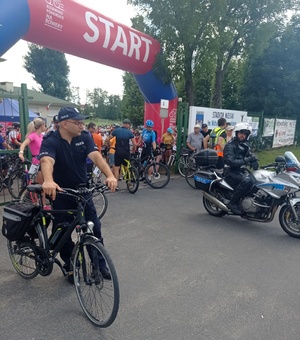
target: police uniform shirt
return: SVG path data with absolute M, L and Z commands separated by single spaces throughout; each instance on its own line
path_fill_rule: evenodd
M 45 136 L 42 143 L 39 157 L 42 158 L 46 156 L 53 158 L 55 161 L 53 173 L 53 179 L 59 186 L 74 189 L 80 184 L 87 182 L 87 176 L 86 159 L 88 154 L 94 151 L 98 151 L 97 147 L 94 143 L 88 132 L 82 131 L 81 135 L 73 138 L 70 144 L 60 136 L 59 130 L 51 132 Z

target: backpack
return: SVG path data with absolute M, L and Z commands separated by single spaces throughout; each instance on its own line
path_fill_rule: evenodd
M 216 148 L 219 136 L 225 131 L 225 130 L 219 127 L 213 129 L 210 134 L 209 136 L 210 136 L 209 140 L 208 145 L 209 148 L 214 149 Z

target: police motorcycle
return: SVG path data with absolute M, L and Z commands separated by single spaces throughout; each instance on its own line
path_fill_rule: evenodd
M 300 163 L 296 156 L 290 151 L 286 151 L 284 154 L 284 158 L 286 162 L 286 167 L 287 171 L 293 171 L 299 173 L 300 173 Z
M 290 176 L 283 173 L 276 173 L 276 171 L 270 171 L 263 169 L 256 170 L 252 172 L 245 169 L 252 178 L 253 187 L 241 198 L 240 205 L 243 213 L 238 216 L 244 219 L 254 221 L 267 223 L 272 221 L 278 208 L 281 207 L 279 215 L 279 221 L 281 226 L 286 233 L 293 237 L 300 238 L 300 198 L 296 198 L 296 193 L 300 191 L 298 183 Z M 203 204 L 206 211 L 212 216 L 221 217 L 227 215 L 234 215 L 227 206 L 230 202 L 234 190 L 214 167 L 217 162 L 217 153 L 213 150 L 202 150 L 195 158 L 196 163 L 201 166 L 201 170 L 197 171 L 194 175 L 195 187 L 203 191 Z
M 282 173 L 281 177 L 284 179 L 284 178 L 288 177 L 288 180 L 290 180 L 290 177 L 294 180 L 296 184 L 300 187 L 300 163 L 296 157 L 292 152 L 288 151 L 286 151 L 283 156 L 277 156 L 274 163 L 259 167 L 262 169 L 266 169 L 270 170 L 271 169 L 277 173 L 278 174 Z

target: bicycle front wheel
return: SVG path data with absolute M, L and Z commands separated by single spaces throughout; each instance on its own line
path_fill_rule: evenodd
M 108 200 L 106 195 L 104 192 L 96 191 L 95 191 L 92 198 L 97 212 L 97 216 L 99 220 L 103 217 L 107 210 L 108 206 Z
M 126 185 L 129 192 L 133 194 L 138 190 L 139 184 L 139 175 L 138 171 L 135 167 L 131 166 L 128 170 L 128 173 L 126 181 Z
M 37 276 L 38 272 L 37 264 L 36 259 L 36 253 L 35 251 L 36 247 L 40 247 L 45 248 L 45 241 L 41 225 L 36 223 L 33 230 L 32 237 L 26 234 L 22 240 L 14 241 L 7 241 L 8 253 L 14 268 L 20 276 L 27 279 L 31 279 Z
M 104 328 L 110 326 L 114 321 L 117 315 L 119 307 L 119 299 L 120 295 L 117 274 L 112 261 L 108 253 L 100 241 L 92 237 L 85 237 L 82 242 L 77 245 L 75 250 L 73 262 L 74 281 L 76 293 L 80 304 L 84 312 L 90 321 L 97 326 Z M 103 275 L 103 266 L 105 266 L 106 271 Z
M 188 156 L 181 156 L 178 161 L 178 170 L 181 176 L 185 177 L 185 174 L 188 167 L 189 161 L 189 160 Z
M 165 165 L 159 162 L 153 162 L 155 163 L 151 163 L 145 168 L 144 172 L 144 176 L 147 183 L 153 188 L 158 189 L 163 188 L 169 183 L 170 179 L 170 172 L 169 168 Z

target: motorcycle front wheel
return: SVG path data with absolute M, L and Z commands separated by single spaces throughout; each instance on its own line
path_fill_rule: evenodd
M 293 213 L 290 206 L 288 205 L 284 205 L 281 209 L 279 215 L 279 221 L 282 228 L 289 236 L 297 238 L 300 238 L 300 222 L 297 222 Z M 300 217 L 300 203 L 295 203 L 294 208 L 297 213 L 299 219 Z
M 211 215 L 217 217 L 221 217 L 227 214 L 227 212 L 223 210 L 222 210 L 213 203 L 203 196 L 203 204 L 206 211 Z M 220 197 L 225 198 L 224 193 L 217 189 L 214 189 L 212 193 L 218 200 Z

